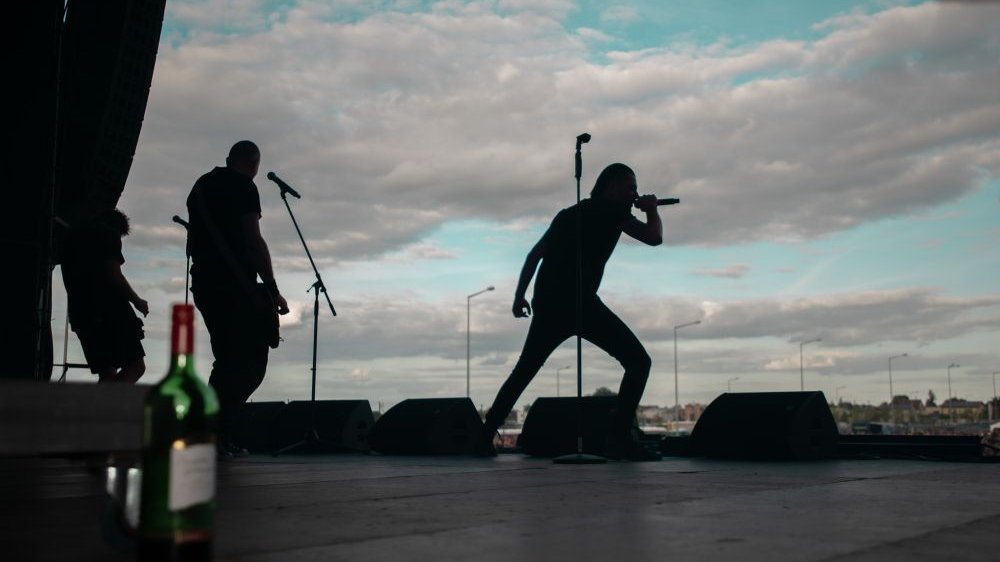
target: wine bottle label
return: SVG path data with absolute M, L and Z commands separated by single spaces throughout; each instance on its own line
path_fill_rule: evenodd
M 212 500 L 215 494 L 216 472 L 216 448 L 214 444 L 197 444 L 182 446 L 171 448 L 170 463 L 169 508 L 173 512 Z

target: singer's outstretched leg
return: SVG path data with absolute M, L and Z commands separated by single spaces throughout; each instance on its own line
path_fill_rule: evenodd
M 623 321 L 596 297 L 588 302 L 584 310 L 583 329 L 583 337 L 617 359 L 624 369 L 624 373 L 619 390 L 616 410 L 610 431 L 610 436 L 606 453 L 611 458 L 634 460 L 659 460 L 660 455 L 646 451 L 632 434 L 636 412 L 647 381 L 651 366 L 651 359 L 639 340 Z
M 501 387 L 486 416 L 485 423 L 485 431 L 490 439 L 504 422 L 520 396 L 554 350 L 574 332 L 573 317 L 558 311 L 537 312 L 531 323 L 521 354 L 513 370 Z M 484 453 L 490 454 L 490 449 L 483 444 Z

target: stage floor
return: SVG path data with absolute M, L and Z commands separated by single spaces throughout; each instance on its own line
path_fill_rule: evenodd
M 569 466 L 514 454 L 491 459 L 460 457 L 409 457 L 347 455 L 284 457 L 253 456 L 221 464 L 218 498 L 216 560 L 233 562 L 462 560 L 508 562 L 521 560 L 878 561 L 1000 561 L 1000 464 L 927 462 L 902 460 L 752 463 L 669 457 L 660 462 Z M 102 538 L 103 482 L 78 459 L 0 459 L 0 560 L 104 561 L 131 560 L 130 556 L 107 545 Z

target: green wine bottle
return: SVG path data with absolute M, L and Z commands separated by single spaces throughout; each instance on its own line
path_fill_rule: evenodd
M 216 433 L 219 404 L 214 391 L 197 376 L 194 369 L 194 306 L 175 304 L 172 309 L 171 362 L 167 375 L 149 391 L 145 403 L 144 416 L 138 558 L 142 562 L 161 560 L 180 561 L 211 560 L 212 555 L 216 478 Z

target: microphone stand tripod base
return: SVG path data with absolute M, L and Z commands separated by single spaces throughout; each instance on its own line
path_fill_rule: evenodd
M 606 458 L 600 456 L 578 452 L 559 456 L 553 459 L 554 464 L 603 464 L 607 462 Z
M 270 454 L 274 457 L 296 451 L 302 454 L 324 454 L 337 452 L 340 448 L 336 444 L 325 441 L 320 438 L 316 429 L 312 428 L 307 430 L 303 439 L 298 442 L 274 451 Z

